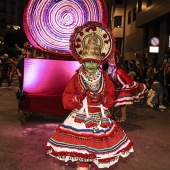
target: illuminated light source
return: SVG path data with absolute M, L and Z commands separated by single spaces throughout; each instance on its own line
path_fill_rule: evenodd
M 20 28 L 20 26 L 13 25 L 13 27 L 15 30 L 19 30 Z
M 24 91 L 25 91 L 30 94 L 43 95 L 48 95 L 46 96 L 53 95 L 59 95 L 61 96 L 67 84 L 71 77 L 75 74 L 76 70 L 80 67 L 80 65 L 78 61 L 63 61 L 59 60 L 43 59 L 38 59 L 26 58 L 24 62 L 24 88 L 23 86 Z M 48 83 L 52 81 L 54 83 Z M 63 80 L 61 81 L 59 83 L 59 80 Z
M 150 46 L 149 48 L 149 52 L 152 53 L 159 53 L 159 46 Z
M 28 3 L 24 13 L 24 26 L 27 37 L 30 42 L 35 48 L 39 50 L 47 53 L 52 58 L 62 59 L 64 57 L 71 57 L 69 49 L 69 40 L 71 35 L 76 27 L 84 24 L 89 21 L 94 21 L 101 22 L 107 25 L 108 19 L 108 15 L 106 5 L 104 0 L 61 0 L 63 1 L 57 0 L 48 0 L 44 1 L 40 0 L 30 0 Z

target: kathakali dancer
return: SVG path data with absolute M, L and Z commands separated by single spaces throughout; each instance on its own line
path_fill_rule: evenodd
M 47 154 L 48 154 L 58 159 L 66 162 L 68 161 L 77 162 L 77 170 L 89 170 L 91 163 L 95 163 L 100 168 L 108 168 L 119 161 L 119 157 L 127 157 L 133 150 L 133 143 L 117 122 L 110 118 L 111 115 L 109 110 L 114 103 L 114 96 L 115 88 L 113 83 L 107 73 L 101 69 L 101 65 L 110 55 L 114 53 L 115 47 L 114 37 L 109 29 L 103 24 L 96 22 L 88 22 L 85 24 L 76 28 L 70 39 L 70 47 L 73 57 L 82 64 L 75 74 L 70 80 L 63 94 L 63 104 L 65 109 L 72 110 L 70 114 L 63 123 L 56 127 L 56 131 L 48 141 L 46 147 Z

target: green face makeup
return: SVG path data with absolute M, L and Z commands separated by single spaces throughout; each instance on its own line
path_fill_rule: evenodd
M 92 61 L 85 61 L 84 63 L 84 67 L 87 72 L 92 73 L 98 68 L 99 64 L 99 63 Z

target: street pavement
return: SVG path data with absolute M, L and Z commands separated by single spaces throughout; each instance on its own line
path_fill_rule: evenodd
M 15 93 L 17 90 L 17 81 L 12 83 L 12 87 L 6 87 L 4 86 L 0 88 L 0 170 L 75 170 L 75 163 L 69 163 L 61 162 L 47 155 L 44 149 L 46 142 L 54 132 L 57 125 L 63 121 L 65 117 L 43 114 L 33 113 L 29 121 L 25 121 L 22 111 L 18 111 L 18 101 L 16 100 Z M 145 103 L 138 103 L 133 105 L 129 105 L 127 108 L 127 121 L 120 123 L 120 125 L 134 142 L 134 152 L 128 158 L 121 158 L 117 164 L 109 168 L 103 169 L 104 170 L 169 170 L 170 168 L 170 107 L 167 107 L 166 111 L 162 112 L 157 109 L 148 108 Z M 115 112 L 117 116 L 120 116 L 120 110 L 117 108 Z M 93 163 L 91 170 L 99 170 Z

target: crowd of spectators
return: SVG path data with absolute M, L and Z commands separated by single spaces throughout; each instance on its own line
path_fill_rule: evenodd
M 17 78 L 19 78 L 19 82 L 21 82 L 23 78 L 23 74 L 21 74 L 23 67 L 21 63 L 23 63 L 25 57 L 26 59 L 28 55 L 30 59 L 31 58 L 46 58 L 49 56 L 44 55 L 38 51 L 34 49 L 30 43 L 29 42 L 25 42 L 27 43 L 24 43 L 22 48 L 20 47 L 16 44 L 15 47 L 15 54 L 12 55 L 10 54 L 6 51 L 1 52 L 0 55 L 0 86 L 2 86 L 2 84 L 6 82 L 7 83 L 7 87 L 10 87 L 14 77 Z M 20 84 L 19 87 L 20 88 L 22 89 L 21 83 L 18 84 Z M 30 54 L 31 52 L 31 56 Z
M 140 63 L 141 62 L 133 63 L 135 62 L 130 62 L 127 73 L 129 74 L 134 81 L 139 81 L 137 82 L 145 83 L 148 89 L 148 94 L 145 99 L 149 107 L 153 108 L 154 107 L 158 106 L 159 109 L 165 109 L 167 108 L 163 105 L 170 105 L 170 63 L 165 63 L 153 65 L 150 63 L 145 65 Z

